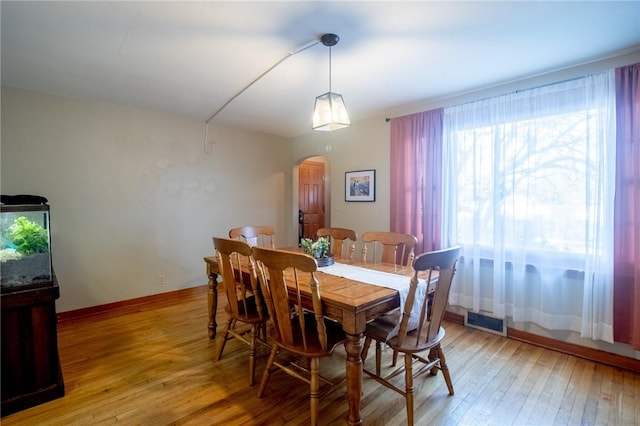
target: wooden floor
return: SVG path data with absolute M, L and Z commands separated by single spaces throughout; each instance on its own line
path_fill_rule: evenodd
M 217 342 L 207 339 L 207 294 L 204 287 L 196 292 L 156 304 L 59 323 L 59 346 L 66 391 L 65 397 L 2 418 L 1 425 L 169 425 L 308 424 L 308 388 L 304 383 L 282 374 L 275 375 L 270 383 L 267 396 L 260 401 L 256 396 L 258 386 L 248 387 L 247 348 L 232 341 L 227 346 L 223 360 L 215 361 Z M 424 376 L 416 380 L 416 425 L 640 425 L 640 375 L 454 324 L 445 324 L 447 334 L 443 346 L 451 372 L 456 394 L 449 396 L 442 376 Z M 362 414 L 366 425 L 403 425 L 406 420 L 403 398 L 364 376 Z M 322 400 L 320 410 L 321 424 L 344 425 L 347 411 L 342 388 Z M 344 372 L 344 350 L 339 350 L 335 357 L 320 365 L 330 375 L 337 376 Z M 218 312 L 219 330 L 225 322 L 223 312 Z M 262 371 L 265 359 L 258 361 L 258 376 Z

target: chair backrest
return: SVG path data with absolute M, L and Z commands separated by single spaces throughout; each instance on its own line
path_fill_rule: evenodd
M 411 278 L 409 292 L 406 299 L 398 337 L 400 346 L 405 339 L 408 332 L 408 325 L 412 310 L 419 281 L 418 277 L 421 272 L 428 271 L 424 284 L 428 286 L 431 281 L 432 275 L 437 270 L 438 276 L 432 301 L 429 304 L 429 297 L 423 298 L 418 325 L 416 345 L 427 343 L 433 340 L 438 333 L 446 310 L 451 285 L 455 272 L 455 267 L 459 257 L 460 247 L 456 247 L 424 253 L 418 256 L 413 263 L 414 274 Z M 431 303 L 431 309 L 428 308 Z
M 376 232 L 370 231 L 362 234 L 361 240 L 362 242 L 362 261 L 368 261 L 388 263 L 399 265 L 407 266 L 411 265 L 415 257 L 415 247 L 417 244 L 417 239 L 414 235 L 391 232 Z
M 213 242 L 215 249 L 224 288 L 228 301 L 230 313 L 234 318 L 241 318 L 245 313 L 250 311 L 249 304 L 254 304 L 261 318 L 267 318 L 267 313 L 264 309 L 263 299 L 257 279 L 255 264 L 251 256 L 252 252 L 251 246 L 244 241 L 231 239 L 213 237 Z M 254 297 L 254 302 L 248 299 Z
M 300 346 L 308 349 L 306 333 L 295 333 L 292 324 L 292 319 L 299 322 L 300 330 L 309 331 L 305 324 L 305 309 L 302 305 L 301 285 L 309 288 L 312 299 L 312 309 L 316 324 L 317 339 L 323 350 L 327 350 L 327 334 L 324 321 L 318 280 L 315 275 L 317 264 L 314 258 L 305 254 L 258 247 L 253 247 L 252 254 L 256 262 L 258 277 L 277 339 L 282 344 L 289 346 Z M 310 311 L 308 305 L 306 310 Z
M 357 236 L 354 230 L 343 228 L 319 228 L 316 233 L 317 237 L 329 237 L 330 251 L 335 257 L 339 257 L 351 260 L 353 257 L 355 250 L 355 243 L 357 240 Z
M 275 240 L 275 229 L 271 226 L 247 226 L 245 227 L 232 228 L 229 232 L 229 238 L 236 239 L 242 239 L 252 246 L 259 246 L 275 248 L 276 247 Z

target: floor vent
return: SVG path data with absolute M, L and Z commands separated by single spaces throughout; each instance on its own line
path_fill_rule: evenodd
M 497 334 L 503 336 L 507 335 L 505 326 L 504 319 L 500 319 L 492 317 L 482 314 L 470 312 L 467 311 L 464 320 L 465 327 L 466 326 Z

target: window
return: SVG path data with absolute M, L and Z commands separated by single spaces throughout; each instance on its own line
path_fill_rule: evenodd
M 610 297 L 612 280 L 613 204 L 615 177 L 615 112 L 613 71 L 445 109 L 443 123 L 443 246 L 461 244 L 463 257 L 451 293 L 451 302 L 474 311 L 485 310 L 501 317 L 512 316 L 515 321 L 532 321 L 548 329 L 567 329 L 585 333 L 585 321 L 593 321 L 592 306 L 606 306 L 597 312 L 597 321 L 609 325 L 595 328 L 601 331 L 599 338 L 610 340 L 611 300 L 602 300 Z
M 597 182 L 587 182 L 598 174 L 591 170 L 598 167 L 596 154 L 588 143 L 592 133 L 597 131 L 593 123 L 599 121 L 600 110 L 570 112 L 532 119 L 456 131 L 458 155 L 462 162 L 457 179 L 458 191 L 457 232 L 461 242 L 467 243 L 475 240 L 478 244 L 489 247 L 496 236 L 496 223 L 505 230 L 500 236 L 507 248 L 526 248 L 533 252 L 546 251 L 585 255 L 587 219 L 598 213 L 597 196 L 590 193 L 598 188 Z

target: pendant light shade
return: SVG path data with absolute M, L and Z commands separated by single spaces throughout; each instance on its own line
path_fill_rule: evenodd
M 350 122 L 342 96 L 342 95 L 331 92 L 327 92 L 317 97 L 316 96 L 313 118 L 313 130 L 320 130 L 331 131 L 350 126 Z
M 350 126 L 350 122 L 342 96 L 331 91 L 331 46 L 334 46 L 339 41 L 339 37 L 334 34 L 325 34 L 321 37 L 321 41 L 324 45 L 329 47 L 329 91 L 316 97 L 313 118 L 313 122 L 312 126 L 313 130 L 317 130 L 330 131 Z

